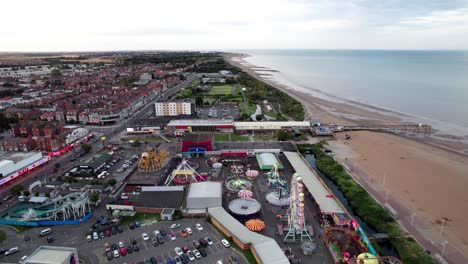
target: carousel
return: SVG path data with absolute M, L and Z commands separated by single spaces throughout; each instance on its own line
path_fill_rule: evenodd
M 251 219 L 246 222 L 245 225 L 247 228 L 248 229 L 255 232 L 261 232 L 266 226 L 264 222 L 262 220 L 258 219 Z
M 143 152 L 140 159 L 138 163 L 138 167 L 139 171 L 146 172 L 153 172 L 158 170 L 162 168 L 166 162 L 169 156 L 168 152 L 164 150 L 159 150 L 159 152 L 156 148 L 152 148 L 147 151 L 148 152 Z
M 172 183 L 174 183 L 178 185 L 188 184 L 194 182 L 205 181 L 207 177 L 206 175 L 200 175 L 196 170 L 199 166 L 200 165 L 189 161 L 184 158 L 181 162 L 177 167 L 177 168 L 173 170 L 166 180 L 165 185 L 169 185 Z

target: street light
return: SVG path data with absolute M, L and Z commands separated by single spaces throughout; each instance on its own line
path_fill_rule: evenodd
M 412 226 L 414 222 L 414 218 L 416 215 L 414 212 L 411 216 L 411 224 Z
M 101 139 L 103 146 L 103 150 L 105 147 L 105 143 L 106 137 L 105 136 L 101 136 L 100 141 Z
M 442 218 L 442 223 L 440 232 L 440 236 L 442 236 L 443 231 L 445 222 L 447 220 L 444 218 Z
M 447 243 L 448 245 L 448 241 L 447 240 L 441 243 L 443 247 L 442 250 L 441 255 L 443 258 L 445 250 L 446 246 Z

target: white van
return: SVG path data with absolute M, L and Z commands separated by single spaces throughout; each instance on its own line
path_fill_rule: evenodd
M 52 233 L 52 229 L 50 228 L 45 228 L 47 229 L 44 229 L 40 232 L 40 236 L 44 236 L 49 234 Z

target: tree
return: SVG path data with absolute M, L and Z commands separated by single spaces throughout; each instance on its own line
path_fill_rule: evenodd
M 195 102 L 197 107 L 198 106 L 200 107 L 203 106 L 203 98 L 201 96 L 197 96 Z
M 23 193 L 24 196 L 29 196 L 30 194 L 31 193 L 27 190 L 23 191 Z
M 117 182 L 117 180 L 113 179 L 109 179 L 107 182 L 109 185 L 114 186 Z
M 50 197 L 50 192 L 48 192 L 44 195 L 47 197 Z
M 264 119 L 264 115 L 263 114 L 260 114 L 256 115 L 257 122 L 258 121 L 260 121 Z
M 131 143 L 131 146 L 135 148 L 139 147 L 141 144 L 142 143 L 138 140 L 135 140 L 135 141 Z
M 277 130 L 276 132 L 277 140 L 280 141 L 287 141 L 293 139 L 293 134 L 283 130 Z
M 57 77 L 61 76 L 61 71 L 59 69 L 55 68 L 53 70 L 52 68 L 51 75 L 53 77 Z
M 82 144 L 81 146 L 82 150 L 86 152 L 87 153 L 89 153 L 92 149 L 92 145 L 90 144 Z
M 247 121 L 250 120 L 250 116 L 246 113 L 242 113 L 241 118 L 243 121 Z
M 91 202 L 96 203 L 99 199 L 99 194 L 95 193 L 92 193 L 90 196 L 90 200 Z
M 12 195 L 18 195 L 24 190 L 24 186 L 20 184 L 17 184 L 13 186 L 10 191 Z

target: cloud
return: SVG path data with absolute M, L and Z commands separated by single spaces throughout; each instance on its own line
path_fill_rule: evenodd
M 444 11 L 432 11 L 429 15 L 421 16 L 414 17 L 403 20 L 399 23 L 403 25 L 414 26 L 428 27 L 451 26 L 456 26 L 463 25 L 468 27 L 468 8 L 463 8 L 461 9 L 452 10 Z
M 143 28 L 124 29 L 116 31 L 104 32 L 95 32 L 90 35 L 97 36 L 120 36 L 118 37 L 127 36 L 141 36 L 164 35 L 187 35 L 204 34 L 208 34 L 212 32 L 202 29 L 198 29 L 182 27 L 147 27 Z

